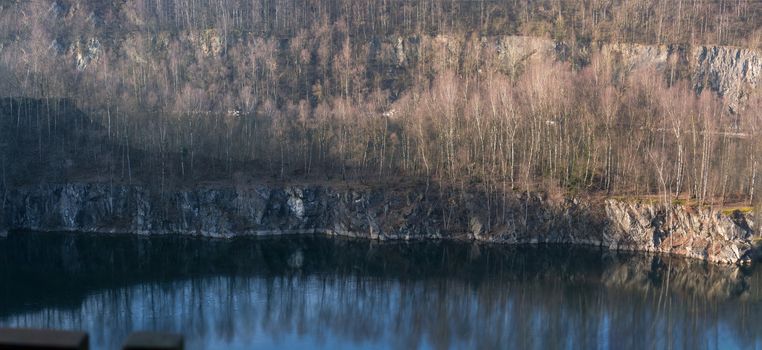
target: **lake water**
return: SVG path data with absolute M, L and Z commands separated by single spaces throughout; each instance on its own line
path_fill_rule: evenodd
M 391 243 L 316 237 L 244 238 L 226 241 L 176 237 L 149 237 L 66 234 L 14 233 L 0 241 L 0 326 L 88 330 L 93 349 L 116 349 L 131 331 L 152 330 L 184 333 L 188 349 L 302 349 L 313 348 L 336 349 L 546 349 L 622 349 L 675 348 L 762 349 L 762 271 L 756 266 L 741 268 L 641 254 L 622 255 L 590 248 L 511 246 L 445 242 Z

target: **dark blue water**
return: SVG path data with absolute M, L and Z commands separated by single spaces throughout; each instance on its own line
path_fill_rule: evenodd
M 0 326 L 78 329 L 89 331 L 94 349 L 116 349 L 132 330 L 183 332 L 189 349 L 309 349 L 495 349 L 635 349 L 658 348 L 693 349 L 762 349 L 762 275 L 757 267 L 737 268 L 656 256 L 620 255 L 594 249 L 555 247 L 513 247 L 440 242 L 418 243 L 385 243 L 313 237 L 251 238 L 228 241 L 182 238 L 16 233 L 0 241 Z

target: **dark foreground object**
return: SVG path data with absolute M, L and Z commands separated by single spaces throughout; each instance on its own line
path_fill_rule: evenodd
M 162 333 L 144 332 L 137 332 L 130 335 L 125 343 L 123 350 L 183 350 L 183 340 L 182 336 L 175 334 Z
M 88 334 L 82 332 L 63 331 L 53 330 L 17 329 L 0 329 L 0 349 L 48 349 L 85 350 L 89 348 Z
M 6 329 L 0 328 L 0 350 L 35 350 L 39 349 L 72 350 L 89 350 L 89 339 L 88 334 L 83 332 L 37 329 Z M 130 335 L 125 342 L 122 350 L 184 350 L 183 336 L 177 334 L 150 332 L 135 332 Z

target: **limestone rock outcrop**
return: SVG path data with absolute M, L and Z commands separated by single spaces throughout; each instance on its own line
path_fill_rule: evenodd
M 441 191 L 374 189 L 335 189 L 319 186 L 279 186 L 261 185 L 248 188 L 212 187 L 161 192 L 138 186 L 97 183 L 74 183 L 29 186 L 10 190 L 1 220 L 7 229 L 19 230 L 95 232 L 99 233 L 180 234 L 227 238 L 242 235 L 323 234 L 383 240 L 450 239 L 512 244 L 556 243 L 602 246 L 614 250 L 629 250 L 673 254 L 720 263 L 734 263 L 750 261 L 753 249 L 752 217 L 738 213 L 731 217 L 706 209 L 691 209 L 683 207 L 632 203 L 613 199 L 588 201 L 571 198 L 553 201 L 539 195 L 507 194 L 500 204 L 487 205 L 484 194 L 475 193 L 465 195 Z

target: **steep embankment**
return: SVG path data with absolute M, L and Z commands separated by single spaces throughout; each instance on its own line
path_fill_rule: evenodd
M 133 166 L 139 162 L 138 152 L 131 152 L 128 137 L 113 137 L 110 126 L 99 125 L 67 103 L 53 105 L 5 100 L 6 118 L 0 145 L 3 156 L 3 213 L 0 217 L 0 227 L 15 229 L 158 234 L 172 233 L 225 237 L 240 235 L 295 233 L 320 233 L 380 239 L 463 239 L 516 244 L 540 242 L 596 245 L 608 248 L 670 253 L 717 262 L 732 263 L 749 259 L 752 254 L 752 232 L 748 217 L 739 214 L 731 218 L 707 209 L 632 203 L 614 200 L 582 202 L 576 200 L 550 201 L 537 196 L 523 197 L 518 194 L 508 194 L 497 204 L 479 194 L 466 195 L 453 191 L 342 190 L 316 186 L 263 186 L 241 189 L 230 187 L 201 187 L 193 190 L 155 191 L 148 187 L 76 182 L 68 179 L 97 178 L 120 178 L 108 165 L 120 158 L 121 180 L 132 179 Z M 628 44 L 608 44 L 595 48 L 624 75 L 637 69 L 652 66 L 661 72 L 689 77 L 695 89 L 709 87 L 726 98 L 731 109 L 748 97 L 759 80 L 762 64 L 758 51 L 737 48 L 705 46 L 690 48 Z M 435 53 L 448 64 L 458 65 L 469 50 L 462 40 L 445 36 L 427 38 L 394 38 L 376 57 L 382 64 L 411 69 L 419 58 Z M 483 39 L 482 45 L 493 46 L 505 69 L 519 71 L 533 60 L 556 60 L 568 52 L 563 44 L 544 39 L 511 36 Z M 54 185 L 33 185 L 50 179 L 69 183 Z M 60 111 L 62 119 L 50 118 L 50 110 Z
M 752 49 L 728 46 L 708 45 L 683 46 L 679 45 L 647 45 L 632 43 L 599 43 L 586 47 L 571 48 L 566 43 L 544 38 L 517 36 L 483 37 L 480 45 L 494 48 L 497 60 L 506 73 L 517 73 L 534 63 L 557 61 L 576 61 L 581 65 L 586 65 L 597 54 L 601 64 L 607 64 L 624 77 L 639 69 L 653 69 L 664 74 L 665 79 L 674 81 L 685 78 L 696 91 L 707 89 L 723 97 L 733 111 L 738 112 L 743 109 L 756 88 L 762 76 L 762 52 Z M 463 38 L 443 35 L 432 37 L 414 37 L 387 39 L 387 47 L 393 49 L 392 53 L 380 53 L 377 60 L 387 66 L 411 67 L 423 57 L 432 56 L 447 65 L 457 65 L 458 60 L 468 58 L 470 50 Z
M 419 34 L 402 36 L 388 35 L 375 36 L 373 40 L 354 42 L 348 47 L 355 51 L 352 61 L 359 76 L 377 76 L 383 88 L 396 96 L 403 94 L 421 71 L 440 72 L 446 69 L 455 69 L 460 72 L 487 69 L 486 64 L 493 65 L 502 73 L 515 76 L 534 63 L 564 61 L 571 62 L 580 67 L 587 66 L 595 59 L 625 77 L 634 70 L 653 67 L 669 81 L 687 80 L 696 91 L 708 89 L 725 98 L 731 111 L 740 112 L 754 92 L 762 74 L 762 52 L 756 49 L 730 46 L 673 44 L 651 45 L 626 42 L 594 42 L 583 44 L 538 37 L 514 35 L 483 36 L 474 38 L 455 34 Z M 249 49 L 259 52 L 264 48 L 258 42 L 266 42 L 273 37 L 246 36 L 230 41 L 221 30 L 210 29 L 181 32 L 155 31 L 130 33 L 123 41 L 91 34 L 68 41 L 54 41 L 50 44 L 53 63 L 77 72 L 94 72 L 101 61 L 114 61 L 123 66 L 162 71 L 165 57 L 196 57 L 197 62 L 193 60 L 179 64 L 197 69 L 205 61 L 211 67 L 233 70 L 248 64 L 241 58 L 227 55 L 225 44 L 242 51 Z M 273 72 L 272 78 L 280 87 L 277 96 L 295 103 L 309 95 L 304 86 L 321 86 L 345 73 L 338 69 L 327 76 L 314 76 L 314 58 L 291 57 L 294 53 L 285 48 L 294 44 L 294 38 L 281 38 L 280 48 L 268 47 L 269 64 L 284 70 Z M 5 77 L 0 87 L 0 95 L 9 96 L 27 92 L 18 78 L 24 74 L 10 74 L 9 67 L 0 67 L 0 76 Z M 234 86 L 251 84 L 241 71 L 236 73 L 242 80 L 240 84 L 229 84 L 226 94 L 231 97 L 242 93 L 234 90 Z M 189 73 L 186 79 L 212 77 L 216 70 Z M 313 92 L 311 98 L 318 100 L 324 97 L 326 87 L 318 88 L 320 97 Z M 305 48 L 299 55 L 305 55 L 317 49 L 296 41 Z M 233 99 L 235 108 L 245 108 L 246 103 Z M 217 83 L 201 79 L 196 84 Z M 124 52 L 120 57 L 109 56 L 115 52 Z M 247 40 L 252 40 L 251 49 L 244 45 Z M 372 89 L 376 86 L 367 85 L 363 89 Z M 170 47 L 183 48 L 173 52 Z M 317 70 L 325 73 L 327 66 Z M 268 70 L 262 67 L 254 70 Z M 292 76 L 298 71 L 299 77 Z
M 98 184 L 32 185 L 11 190 L 6 200 L 4 217 L 7 228 L 21 230 L 102 232 L 108 233 L 169 234 L 199 235 L 213 237 L 232 237 L 241 235 L 304 234 L 324 234 L 384 240 L 437 239 L 459 239 L 511 244 L 554 243 L 594 245 L 616 250 L 631 250 L 673 254 L 720 263 L 737 263 L 751 260 L 753 246 L 750 218 L 739 214 L 731 218 L 707 209 L 689 210 L 679 206 L 665 207 L 657 204 L 635 204 L 612 199 L 601 201 L 579 201 L 575 199 L 552 201 L 535 194 L 528 197 L 515 194 L 507 195 L 501 203 L 488 207 L 482 194 L 460 195 L 454 191 L 339 190 L 317 186 L 259 186 L 243 189 L 228 187 L 210 187 L 160 193 L 141 186 Z

